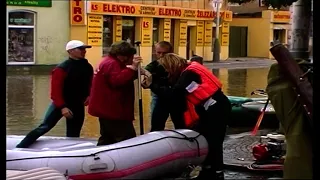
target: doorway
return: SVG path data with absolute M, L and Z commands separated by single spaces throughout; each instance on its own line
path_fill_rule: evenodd
M 229 51 L 229 57 L 247 57 L 247 37 L 248 27 L 232 26 L 230 26 Z
M 135 18 L 133 17 L 123 17 L 122 20 L 122 40 L 129 42 L 130 44 L 134 45 L 135 39 Z
M 187 37 L 186 52 L 186 59 L 190 59 L 192 55 L 189 55 L 194 53 L 192 52 L 191 51 L 191 42 L 190 44 L 191 40 L 190 42 L 191 37 L 191 33 L 189 32 L 191 32 L 191 28 L 193 27 L 189 26 L 187 28 Z

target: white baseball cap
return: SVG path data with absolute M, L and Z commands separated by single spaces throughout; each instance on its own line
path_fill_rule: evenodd
M 85 45 L 82 41 L 76 40 L 73 40 L 69 41 L 66 45 L 66 51 L 77 48 L 90 48 L 93 46 Z

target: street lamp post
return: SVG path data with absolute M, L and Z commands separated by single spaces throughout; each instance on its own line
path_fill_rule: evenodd
M 219 33 L 220 16 L 220 5 L 221 1 L 219 0 L 214 0 L 212 5 L 214 9 L 216 6 L 216 23 L 215 21 L 216 27 L 216 31 L 215 40 L 213 46 L 214 44 L 213 49 L 213 62 L 219 62 L 220 60 L 220 50 Z

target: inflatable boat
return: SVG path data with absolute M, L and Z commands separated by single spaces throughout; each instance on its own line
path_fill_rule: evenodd
M 200 165 L 206 157 L 208 152 L 208 147 L 206 139 L 197 132 L 190 130 L 164 130 L 166 131 L 152 132 L 124 141 L 110 145 L 102 146 L 96 146 L 96 140 L 76 138 L 50 137 L 41 137 L 29 148 L 15 148 L 16 144 L 22 140 L 23 136 L 7 136 L 7 149 L 6 164 L 7 170 L 29 170 L 42 167 L 48 167 L 56 170 L 66 175 L 73 180 L 88 180 L 111 179 L 147 179 L 163 177 L 169 174 L 180 173 L 191 164 L 194 165 Z
M 228 96 L 229 101 L 231 102 L 232 108 L 232 112 L 230 117 L 229 126 L 230 127 L 254 127 L 260 114 L 264 107 L 267 101 L 267 97 L 257 98 L 242 97 L 234 96 Z M 279 122 L 276 116 L 275 111 L 271 103 L 269 102 L 265 111 L 264 119 L 263 120 L 260 126 L 262 128 L 278 128 L 279 126 Z

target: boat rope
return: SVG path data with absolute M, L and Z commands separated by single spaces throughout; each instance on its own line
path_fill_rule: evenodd
M 6 162 L 15 161 L 27 160 L 43 158 L 66 158 L 85 157 L 89 157 L 91 156 L 96 157 L 96 155 L 103 152 L 112 151 L 116 150 L 129 148 L 139 146 L 148 144 L 159 141 L 165 139 L 175 139 L 188 140 L 189 142 L 193 142 L 195 141 L 197 145 L 198 156 L 200 156 L 200 146 L 197 138 L 202 135 L 199 132 L 198 135 L 193 137 L 189 137 L 181 133 L 174 130 L 163 130 L 165 131 L 169 131 L 173 132 L 182 136 L 183 137 L 179 137 L 171 136 L 163 137 L 153 140 L 146 142 L 141 143 L 133 145 L 126 146 L 115 148 L 98 151 L 94 153 L 85 155 L 68 155 L 50 156 L 42 156 L 23 158 L 12 159 L 6 160 Z

